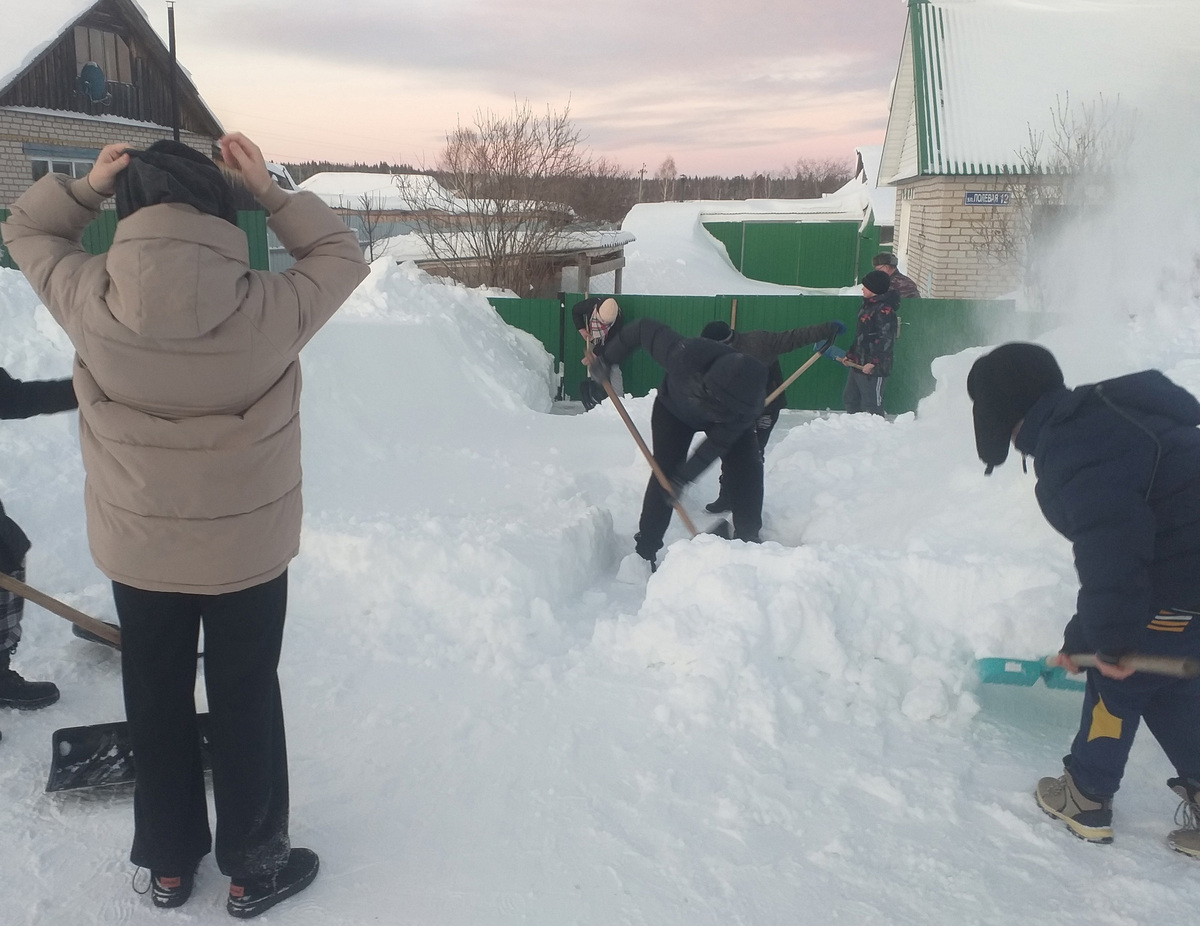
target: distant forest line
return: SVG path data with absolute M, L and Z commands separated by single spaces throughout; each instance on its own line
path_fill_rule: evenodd
M 794 199 L 815 199 L 840 188 L 854 176 L 855 164 L 847 161 L 802 159 L 781 170 L 729 177 L 716 175 L 692 176 L 676 173 L 672 159 L 668 158 L 653 175 L 626 171 L 601 162 L 594 171 L 558 179 L 555 199 L 571 206 L 579 217 L 588 222 L 619 223 L 636 203 L 695 200 Z M 393 174 L 419 173 L 431 175 L 448 188 L 454 188 L 448 174 L 438 170 L 421 170 L 408 164 L 374 163 L 338 163 L 326 161 L 307 161 L 284 164 L 298 183 L 320 172 L 359 172 Z

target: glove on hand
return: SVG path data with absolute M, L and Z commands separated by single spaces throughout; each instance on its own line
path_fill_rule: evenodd
M 679 499 L 684 488 L 685 484 L 676 479 L 669 480 L 671 488 L 669 493 L 656 478 L 654 482 L 655 496 L 661 505 L 667 508 L 673 508 L 675 504 Z
M 832 320 L 830 323 L 835 330 L 834 337 L 840 336 L 840 335 L 845 333 L 847 329 L 846 325 L 840 320 Z
M 601 355 L 595 354 L 588 365 L 588 372 L 591 379 L 596 383 L 601 384 L 609 382 L 611 377 L 611 365 Z

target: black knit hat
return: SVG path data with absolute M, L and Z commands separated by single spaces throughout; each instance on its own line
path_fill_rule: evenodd
M 1051 352 L 1036 344 L 1014 342 L 1003 345 L 976 360 L 967 378 L 967 391 L 974 404 L 973 412 L 977 451 L 980 458 L 986 465 L 985 474 L 990 474 L 993 468 L 1006 460 L 1013 430 L 1043 394 L 1064 385 L 1062 372 Z
M 733 332 L 729 325 L 722 321 L 712 321 L 705 326 L 701 333 L 701 337 L 723 343 L 728 343 L 732 338 Z
M 129 150 L 130 160 L 128 167 L 117 175 L 115 186 L 115 202 L 118 219 L 123 219 L 145 206 L 167 203 L 182 203 L 235 224 L 237 219 L 233 190 L 225 176 L 214 161 L 187 145 L 171 140 L 159 140 L 143 151 Z
M 861 284 L 873 293 L 879 295 L 887 292 L 890 285 L 890 278 L 888 274 L 881 270 L 874 270 L 863 276 Z

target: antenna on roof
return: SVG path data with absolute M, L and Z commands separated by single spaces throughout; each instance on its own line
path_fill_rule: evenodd
M 111 95 L 107 90 L 107 80 L 102 68 L 94 61 L 88 61 L 81 69 L 77 81 L 77 91 L 87 97 L 91 102 L 103 104 L 111 101 Z

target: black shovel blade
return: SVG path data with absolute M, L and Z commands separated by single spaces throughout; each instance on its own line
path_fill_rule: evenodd
M 120 646 L 105 638 L 91 632 L 78 625 L 73 623 L 72 628 L 73 635 L 86 641 L 98 644 L 120 651 Z M 107 621 L 103 622 L 114 629 L 119 631 L 119 625 Z
M 733 534 L 731 525 L 729 521 L 724 519 L 717 522 L 704 533 L 718 536 L 723 539 L 729 540 L 733 538 Z
M 52 759 L 50 772 L 45 791 L 50 792 L 108 787 L 130 783 L 135 780 L 136 773 L 133 753 L 126 721 L 58 729 L 52 735 Z M 211 750 L 209 744 L 209 714 L 202 713 L 197 716 L 203 767 L 207 770 L 211 768 Z

